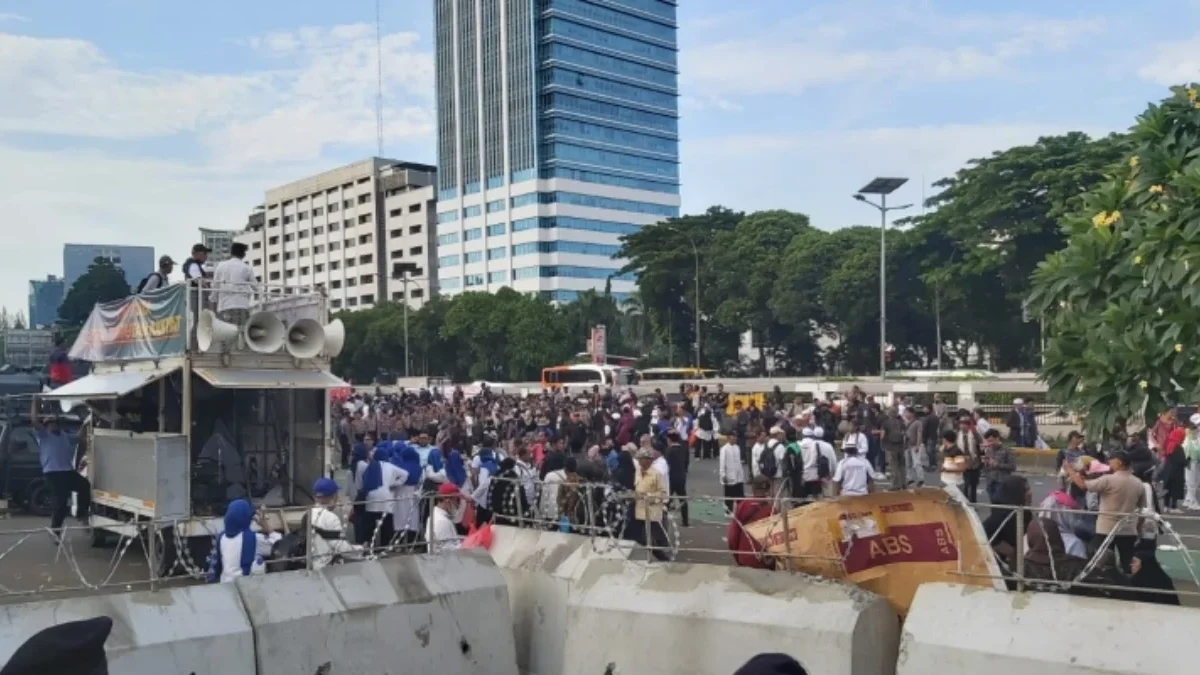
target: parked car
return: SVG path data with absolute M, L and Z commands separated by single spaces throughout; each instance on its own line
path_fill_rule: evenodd
M 53 497 L 51 487 L 42 474 L 38 445 L 33 427 L 28 416 L 11 416 L 0 419 L 0 493 L 7 497 L 10 502 L 36 515 L 49 516 L 53 510 Z M 60 425 L 77 448 L 80 421 L 72 417 L 60 418 Z

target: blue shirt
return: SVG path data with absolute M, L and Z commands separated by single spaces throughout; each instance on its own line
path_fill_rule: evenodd
M 35 428 L 34 432 L 39 445 L 39 454 L 41 466 L 44 473 L 67 471 L 73 471 L 74 448 L 69 435 L 60 431 L 57 435 L 43 428 Z

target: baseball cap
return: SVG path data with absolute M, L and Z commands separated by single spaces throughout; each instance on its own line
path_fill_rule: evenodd
M 196 253 L 205 252 L 203 253 L 211 252 L 211 249 L 206 246 L 202 243 L 196 243 L 192 248 L 192 253 Z
M 459 496 L 461 493 L 460 489 L 457 485 L 448 482 L 440 485 L 438 489 L 438 494 L 441 496 Z
M 320 478 L 315 481 L 313 488 L 313 495 L 317 497 L 331 497 L 336 495 L 339 490 L 338 484 L 333 480 L 329 478 Z
M 168 255 L 164 255 L 159 258 L 159 266 L 168 265 L 172 265 L 176 264 L 174 260 Z

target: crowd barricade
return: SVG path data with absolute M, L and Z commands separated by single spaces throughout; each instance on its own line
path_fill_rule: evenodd
M 751 657 L 764 652 L 787 652 L 810 672 L 825 675 L 889 675 L 894 672 L 899 634 L 899 620 L 885 599 L 850 585 L 800 574 L 702 564 L 650 564 L 633 561 L 593 560 L 580 571 L 569 593 L 566 610 L 568 636 L 595 636 L 595 639 L 568 639 L 561 675 L 592 675 L 596 673 L 655 673 L 661 675 L 725 674 L 734 672 Z
M 299 673 L 375 673 L 400 672 L 475 675 L 480 674 L 517 675 L 507 586 L 486 552 L 464 551 L 454 555 L 402 556 L 357 564 L 330 566 L 319 572 L 298 571 L 239 578 L 235 583 L 254 629 L 254 659 L 258 675 L 295 675 Z
M 1010 675 L 1017 673 L 1092 675 L 1181 675 L 1194 672 L 1196 665 L 1181 652 L 1181 637 L 1200 630 L 1200 614 L 1195 609 L 1048 593 L 1011 593 L 961 585 L 935 583 L 921 586 L 906 620 L 899 650 L 897 675 L 925 675 L 938 672 L 970 673 L 974 675 Z
M 222 584 L 66 598 L 0 606 L 0 664 L 6 663 L 15 651 L 34 634 L 53 625 L 105 616 L 112 618 L 113 627 L 105 645 L 110 673 L 181 673 L 235 675 L 255 675 L 255 643 L 253 631 L 237 590 L 233 585 Z
M 583 569 L 593 560 L 626 560 L 631 552 L 629 543 L 537 529 L 500 526 L 494 528 L 494 538 L 490 551 L 507 584 L 511 609 L 517 663 L 522 673 L 564 673 L 564 652 L 568 636 L 568 599 Z

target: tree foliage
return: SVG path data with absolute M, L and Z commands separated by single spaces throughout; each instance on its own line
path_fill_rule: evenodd
M 105 258 L 96 258 L 84 274 L 77 279 L 68 291 L 59 309 L 60 320 L 69 326 L 80 326 L 86 321 L 95 304 L 121 299 L 130 295 L 132 291 L 126 282 L 122 269 Z
M 1045 317 L 1049 339 L 1042 373 L 1053 397 L 1089 413 L 1086 422 L 1090 431 L 1102 432 L 1142 411 L 1152 415 L 1173 402 L 1200 398 L 1200 364 L 1189 354 L 1195 326 L 1200 325 L 1200 159 L 1200 103 L 1194 86 L 1173 88 L 1171 97 L 1148 107 L 1132 130 L 1128 155 L 1103 183 L 1090 190 L 1064 219 L 1067 247 L 1050 255 L 1035 271 L 1029 311 Z

